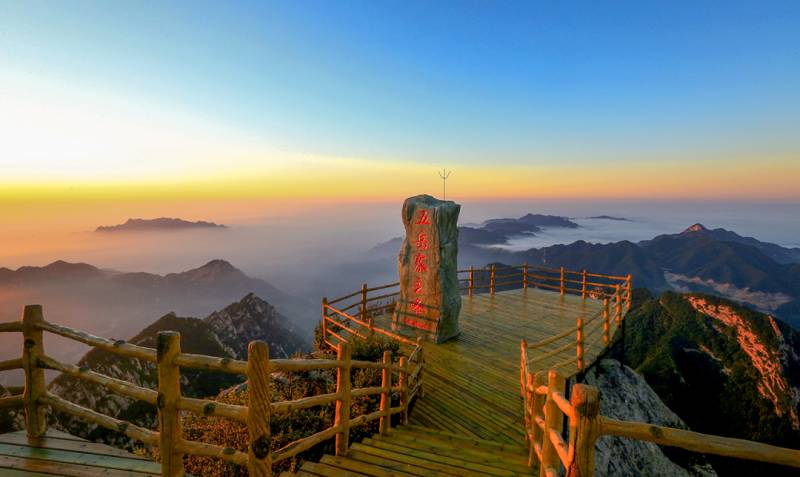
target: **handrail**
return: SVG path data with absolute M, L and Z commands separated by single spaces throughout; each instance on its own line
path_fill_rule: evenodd
M 367 330 L 371 333 L 379 333 L 391 339 L 407 345 L 415 345 L 416 342 L 400 335 L 376 326 L 372 321 L 368 322 L 340 310 L 328 304 L 323 304 L 323 323 L 330 321 L 333 317 L 327 313 L 329 312 L 339 317 L 349 323 L 353 323 Z M 323 330 L 329 334 L 332 332 L 326 326 Z M 339 337 L 340 342 L 345 341 L 347 338 Z M 343 324 L 341 324 L 342 328 L 348 328 Z
M 661 445 L 679 447 L 690 451 L 752 460 L 800 468 L 800 450 L 785 448 L 748 440 L 724 437 L 645 423 L 632 421 L 623 421 L 601 416 L 599 420 L 600 435 L 611 435 L 652 442 Z
M 118 355 L 140 359 L 152 362 L 156 362 L 156 350 L 127 343 L 123 340 L 112 340 L 100 337 L 64 326 L 43 321 L 36 328 L 45 331 L 83 343 L 90 346 L 108 351 Z
M 100 385 L 121 395 L 146 402 L 152 405 L 156 405 L 158 397 L 158 393 L 153 390 L 137 386 L 122 380 L 106 376 L 88 369 L 69 364 L 62 363 L 48 356 L 44 356 L 39 359 L 39 366 L 48 369 L 56 370 L 64 374 L 96 384 Z
M 40 305 L 25 306 L 22 321 L 14 323 L 0 323 L 0 331 L 23 333 L 23 357 L 0 362 L 0 371 L 23 368 L 26 378 L 24 394 L 0 398 L 0 409 L 26 409 L 26 432 L 31 440 L 44 435 L 46 427 L 43 410 L 47 407 L 123 434 L 132 439 L 160 448 L 163 476 L 183 475 L 183 454 L 211 457 L 246 466 L 252 476 L 272 476 L 272 464 L 292 457 L 328 439 L 336 437 L 336 454 L 347 453 L 349 428 L 380 419 L 380 433 L 389 432 L 391 415 L 400 414 L 402 422 L 407 422 L 410 403 L 422 390 L 423 349 L 419 341 L 413 343 L 408 358 L 400 357 L 399 364 L 392 361 L 391 353 L 386 350 L 381 361 L 350 360 L 351 345 L 343 341 L 336 346 L 336 359 L 270 359 L 267 344 L 258 341 L 250 342 L 247 361 L 180 352 L 180 333 L 168 331 L 158 332 L 158 349 L 149 348 L 113 340 L 45 321 Z M 159 417 L 159 431 L 153 431 L 81 406 L 49 392 L 44 388 L 43 369 L 49 369 L 105 388 L 112 392 L 156 406 Z M 78 366 L 61 362 L 44 354 L 42 334 L 47 331 L 123 357 L 142 360 L 155 366 L 158 372 L 158 390 L 149 389 Z M 179 385 L 181 368 L 186 368 L 244 375 L 248 378 L 249 404 L 245 406 L 182 396 Z M 230 419 L 247 424 L 251 441 L 249 453 L 208 443 L 185 440 L 179 424 L 180 411 Z M 336 407 L 335 423 L 329 427 L 271 451 L 269 428 L 270 417 L 334 403 Z M 310 396 L 288 401 L 272 402 L 271 373 L 337 369 L 337 392 Z M 373 369 L 381 371 L 381 386 L 350 389 L 350 369 Z M 351 399 L 381 395 L 379 411 L 353 417 L 349 416 Z M 400 406 L 391 407 L 392 393 L 400 394 Z M 341 313 L 362 325 L 366 324 L 348 314 Z M 405 339 L 386 331 L 391 339 Z
M 531 347 L 522 340 L 520 362 L 520 388 L 523 399 L 525 439 L 529 447 L 529 466 L 539 465 L 540 474 L 555 477 L 561 476 L 561 467 L 565 468 L 567 477 L 595 476 L 594 450 L 596 440 L 603 435 L 616 436 L 653 442 L 659 445 L 677 447 L 694 452 L 746 459 L 800 468 L 800 450 L 785 448 L 747 440 L 731 438 L 633 421 L 623 421 L 600 415 L 600 392 L 596 387 L 575 383 L 568 400 L 565 391 L 565 378 L 554 369 L 533 373 L 529 367 L 528 351 Z M 566 417 L 568 425 L 566 434 L 562 438 L 562 421 Z

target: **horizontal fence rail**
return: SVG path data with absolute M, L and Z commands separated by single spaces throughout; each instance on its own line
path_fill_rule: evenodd
M 180 333 L 162 330 L 157 336 L 157 349 L 130 344 L 122 340 L 112 340 L 45 321 L 40 305 L 25 306 L 21 322 L 0 323 L 0 332 L 17 332 L 23 335 L 23 357 L 0 362 L 0 371 L 22 369 L 25 374 L 25 390 L 23 394 L 0 398 L 0 409 L 24 410 L 27 436 L 33 442 L 46 432 L 45 409 L 49 408 L 122 434 L 150 446 L 158 447 L 164 476 L 184 475 L 184 454 L 216 458 L 247 467 L 250 476 L 272 476 L 272 464 L 292 457 L 330 439 L 335 439 L 336 455 L 342 455 L 348 451 L 350 429 L 377 420 L 381 434 L 389 432 L 392 416 L 399 414 L 401 423 L 407 423 L 410 402 L 421 393 L 424 362 L 422 344 L 387 332 L 388 337 L 410 346 L 410 352 L 395 363 L 390 352 L 386 350 L 381 361 L 351 360 L 351 344 L 343 341 L 335 345 L 336 359 L 270 359 L 267 343 L 258 341 L 250 342 L 247 361 L 185 353 L 180 350 Z M 49 369 L 102 387 L 111 392 L 156 406 L 158 413 L 158 431 L 147 429 L 75 404 L 45 390 L 44 369 Z M 43 346 L 43 332 L 49 332 L 124 357 L 137 359 L 155 364 L 158 374 L 158 389 L 149 389 L 81 367 L 61 362 L 45 354 Z M 181 396 L 180 377 L 182 368 L 237 374 L 247 378 L 249 401 L 247 406 L 223 403 L 212 400 Z M 250 439 L 247 452 L 212 444 L 185 439 L 181 429 L 180 412 L 231 419 L 246 424 Z M 334 424 L 314 434 L 291 442 L 276 450 L 271 450 L 270 417 L 330 404 L 335 404 Z M 279 402 L 272 402 L 271 372 L 295 372 L 328 369 L 337 371 L 336 392 Z M 351 388 L 351 371 L 358 369 L 380 370 L 381 386 Z M 380 396 L 380 406 L 378 411 L 351 417 L 351 405 L 354 399 L 367 396 Z M 399 406 L 392 407 L 392 394 L 399 394 Z
M 619 276 L 567 270 L 562 267 L 557 269 L 523 264 L 523 265 L 498 267 L 494 265 L 482 268 L 471 267 L 457 271 L 460 291 L 469 296 L 487 293 L 491 295 L 498 291 L 520 288 L 537 288 L 559 292 L 562 296 L 567 294 L 578 295 L 585 299 L 603 300 L 606 314 L 611 314 L 618 325 L 625 311 L 630 310 L 632 294 L 632 275 Z M 349 336 L 364 338 L 377 333 L 407 345 L 415 344 L 413 340 L 398 333 L 375 326 L 375 318 L 393 312 L 400 295 L 400 282 L 370 287 L 365 282 L 360 289 L 340 297 L 331 299 L 323 298 L 321 326 L 323 342 L 331 349 L 336 349 L 337 343 L 346 342 Z M 417 318 L 428 320 L 422 315 Z
M 532 372 L 529 367 L 527 352 L 529 348 L 523 340 L 521 344 L 520 387 L 523 400 L 525 437 L 529 450 L 528 466 L 539 466 L 539 475 L 551 477 L 562 476 L 562 465 L 567 477 L 595 476 L 595 443 L 600 436 L 616 436 L 653 442 L 659 445 L 677 447 L 690 451 L 758 461 L 800 468 L 800 450 L 779 447 L 752 441 L 718 436 L 638 422 L 617 420 L 600 415 L 600 392 L 596 387 L 580 384 L 572 386 L 570 397 L 566 396 L 566 378 L 556 370 Z M 563 433 L 565 419 L 567 424 L 565 433 Z

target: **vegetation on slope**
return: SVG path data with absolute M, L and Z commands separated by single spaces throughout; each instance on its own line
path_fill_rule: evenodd
M 294 441 L 311 435 L 333 425 L 335 404 L 328 405 L 295 411 L 285 415 L 273 416 L 270 423 L 272 438 L 272 450 L 276 450 Z M 246 425 L 234 420 L 186 414 L 183 418 L 184 435 L 188 439 L 229 447 L 246 452 L 249 439 Z M 303 397 L 336 392 L 336 370 L 320 370 L 307 372 L 272 373 L 273 402 L 298 399 Z M 196 475 L 222 477 L 247 475 L 247 469 L 216 459 L 188 455 L 185 459 L 187 472 Z M 384 351 L 389 349 L 396 360 L 399 349 L 397 343 L 377 336 L 364 340 L 354 340 L 352 359 L 375 361 L 380 360 Z M 334 453 L 332 439 L 292 458 L 275 465 L 275 471 L 298 468 L 303 460 L 318 460 L 324 453 Z M 380 370 L 371 369 L 352 370 L 352 388 L 380 386 Z M 247 382 L 219 393 L 215 400 L 229 404 L 248 405 Z M 354 399 L 351 405 L 351 417 L 366 414 L 378 410 L 381 396 L 368 396 Z M 350 436 L 351 441 L 358 441 L 377 432 L 377 421 L 351 429 Z M 319 350 L 313 354 L 317 357 L 326 353 Z M 393 405 L 397 405 L 398 396 L 393 396 Z
M 800 391 L 800 334 L 784 323 L 768 315 L 756 312 L 725 299 L 703 294 L 683 294 L 667 292 L 658 297 L 638 289 L 634 295 L 634 307 L 626 318 L 624 327 L 617 335 L 614 346 L 614 353 L 642 375 L 663 401 L 695 431 L 759 441 L 792 448 L 800 448 L 800 424 L 798 420 L 798 398 Z M 755 472 L 765 466 L 726 459 L 709 459 L 720 475 L 742 475 L 743 470 Z M 774 475 L 789 475 L 786 469 L 776 467 Z

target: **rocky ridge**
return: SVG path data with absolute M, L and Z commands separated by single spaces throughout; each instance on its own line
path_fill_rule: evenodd
M 164 316 L 132 338 L 130 343 L 155 349 L 158 331 L 178 331 L 181 335 L 182 352 L 237 359 L 246 359 L 248 341 L 260 339 L 270 343 L 270 356 L 277 358 L 286 358 L 307 348 L 306 342 L 293 332 L 288 319 L 277 313 L 273 307 L 252 293 L 204 319 L 178 317 L 173 312 Z M 157 423 L 156 409 L 151 405 L 109 392 L 105 388 L 68 376 L 60 375 L 49 386 L 50 392 L 87 408 L 148 428 L 154 428 Z M 124 358 L 99 349 L 92 349 L 78 362 L 78 366 L 149 389 L 157 389 L 158 376 L 155 364 L 131 358 Z M 243 378 L 239 376 L 183 368 L 181 375 L 181 391 L 184 396 L 201 398 L 215 395 L 221 390 L 241 382 Z M 65 415 L 55 414 L 56 426 L 77 436 L 129 448 L 134 444 L 125 436 Z

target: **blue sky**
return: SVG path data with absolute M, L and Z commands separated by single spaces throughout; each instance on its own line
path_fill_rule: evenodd
M 107 95 L 157 111 L 175 111 L 284 152 L 382 161 L 519 164 L 595 163 L 601 166 L 612 161 L 694 161 L 700 158 L 799 157 L 800 133 L 800 2 L 489 2 L 298 1 L 286 2 L 5 2 L 0 7 L 0 77 L 24 74 L 73 92 Z

